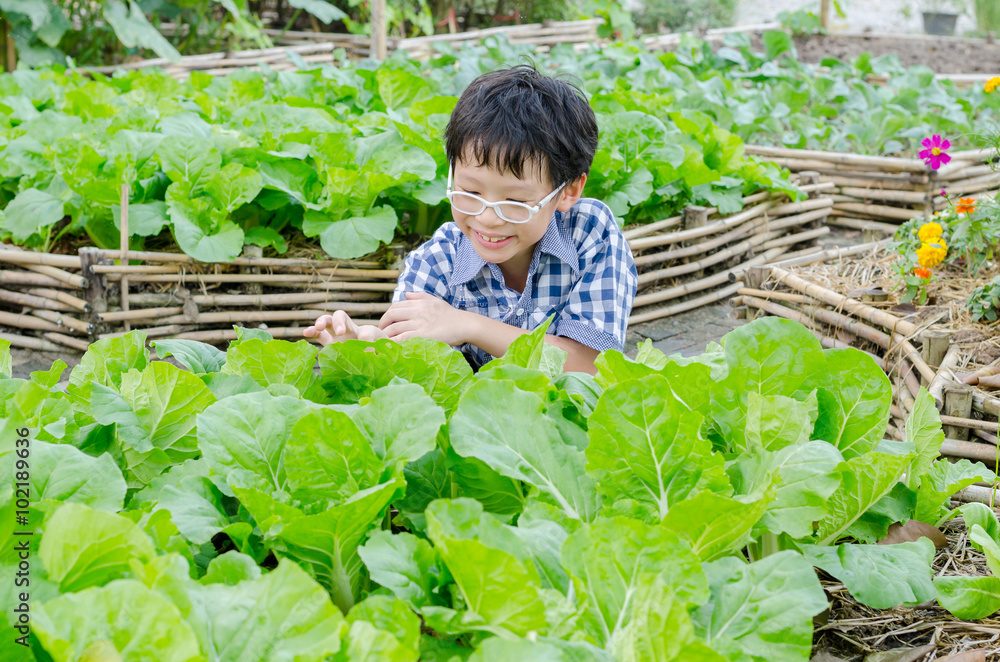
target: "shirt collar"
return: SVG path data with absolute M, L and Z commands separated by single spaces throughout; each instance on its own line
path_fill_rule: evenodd
M 556 210 L 542 238 L 539 243 L 541 252 L 546 252 L 568 264 L 575 274 L 579 274 L 579 257 L 568 231 L 563 225 L 569 214 Z M 478 275 L 487 263 L 475 250 L 470 239 L 463 234 L 460 239 L 453 270 L 453 283 L 458 284 L 464 284 L 470 281 Z

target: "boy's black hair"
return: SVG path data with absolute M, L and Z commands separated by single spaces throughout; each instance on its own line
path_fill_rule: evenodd
M 598 130 L 595 115 L 581 89 L 576 84 L 542 74 L 531 64 L 523 64 L 486 73 L 476 78 L 462 94 L 451 116 L 445 132 L 447 158 L 452 165 L 468 148 L 480 167 L 487 166 L 523 179 L 525 165 L 546 164 L 552 187 L 574 180 L 589 172 L 598 143 Z

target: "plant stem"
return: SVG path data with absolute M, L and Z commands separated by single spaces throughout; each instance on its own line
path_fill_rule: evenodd
M 292 16 L 291 18 L 279 34 L 273 39 L 274 43 L 277 43 L 283 36 L 294 24 L 300 15 L 303 9 L 298 8 Z

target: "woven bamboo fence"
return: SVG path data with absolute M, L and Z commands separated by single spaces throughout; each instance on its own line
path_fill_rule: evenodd
M 624 235 L 633 253 L 638 272 L 639 288 L 629 323 L 634 324 L 663 318 L 725 299 L 743 285 L 740 279 L 747 269 L 779 260 L 807 259 L 822 252 L 815 242 L 831 231 L 823 224 L 834 203 L 826 192 L 834 186 L 829 183 L 816 183 L 816 173 L 803 173 L 801 189 L 810 195 L 805 201 L 793 202 L 783 194 L 764 192 L 745 197 L 743 210 L 735 214 L 721 216 L 715 208 L 689 207 L 681 215 L 653 223 L 624 229 Z
M 250 327 L 264 324 L 275 338 L 300 338 L 304 327 L 321 315 L 338 309 L 347 311 L 360 323 L 375 323 L 387 308 L 399 274 L 399 256 L 389 266 L 376 255 L 355 261 L 284 258 L 241 257 L 224 264 L 198 263 L 185 254 L 129 251 L 125 264 L 120 260 L 121 251 L 83 247 L 76 256 L 29 252 L 0 244 L 0 326 L 14 331 L 0 334 L 16 347 L 49 351 L 85 350 L 91 341 L 121 334 L 133 328 L 143 329 L 149 338 L 185 338 L 218 344 L 236 338 L 233 325 Z
M 311 66 L 337 62 L 335 50 L 344 49 L 351 57 L 369 57 L 371 37 L 363 35 L 314 32 L 285 32 L 283 40 L 287 45 L 270 48 L 202 54 L 182 57 L 178 62 L 157 58 L 116 65 L 82 68 L 83 71 L 110 74 L 115 71 L 159 67 L 174 78 L 185 79 L 195 70 L 212 75 L 226 75 L 240 68 L 259 68 L 264 65 L 274 70 L 292 70 L 307 69 Z M 478 42 L 490 36 L 503 35 L 513 44 L 533 44 L 541 53 L 558 44 L 573 44 L 584 50 L 598 41 L 597 28 L 604 23 L 602 19 L 559 22 L 553 21 L 402 39 L 390 38 L 387 43 L 388 51 L 406 50 L 413 58 L 427 60 L 438 43 L 458 46 Z
M 877 229 L 892 233 L 899 224 L 921 215 L 928 215 L 946 208 L 949 201 L 939 193 L 945 188 L 949 198 L 968 197 L 978 199 L 996 192 L 1000 185 L 1000 173 L 995 170 L 996 151 L 992 149 L 951 152 L 952 161 L 934 172 L 922 160 L 809 150 L 802 150 L 746 145 L 746 153 L 764 158 L 795 172 L 811 171 L 820 172 L 823 181 L 832 182 L 836 187 L 830 192 L 834 203 L 828 224 L 858 229 Z
M 123 263 L 122 251 L 82 247 L 76 255 L 36 253 L 0 244 L 0 332 L 17 347 L 50 351 L 85 350 L 90 342 L 140 328 L 151 338 L 184 338 L 219 344 L 236 338 L 233 326 L 265 326 L 275 338 L 301 338 L 303 328 L 324 313 L 343 309 L 360 323 L 374 324 L 389 307 L 405 254 L 400 246 L 354 261 L 244 256 L 223 264 L 199 263 L 185 254 L 128 251 Z M 731 296 L 747 268 L 783 258 L 810 260 L 823 253 L 814 241 L 830 232 L 822 223 L 833 204 L 825 192 L 833 185 L 814 183 L 800 186 L 811 197 L 795 203 L 782 194 L 765 192 L 744 198 L 744 211 L 722 216 L 713 208 L 688 207 L 683 215 L 625 231 L 639 270 L 640 289 L 630 321 L 634 323 L 665 317 Z
M 808 269 L 777 265 L 754 267 L 745 276 L 746 285 L 738 288 L 730 302 L 733 317 L 752 319 L 757 316 L 770 315 L 800 322 L 811 330 L 825 348 L 853 347 L 868 353 L 889 377 L 894 391 L 888 434 L 902 440 L 903 423 L 911 411 L 920 388 L 927 388 L 940 411 L 946 437 L 940 453 L 945 456 L 980 461 L 993 468 L 997 463 L 1000 404 L 1000 358 L 985 363 L 973 351 L 979 343 L 962 341 L 970 332 L 957 328 L 946 311 L 925 310 L 922 314 L 896 307 L 888 293 L 876 287 L 864 287 L 845 292 Z M 881 258 L 877 247 L 863 258 L 844 260 L 838 272 L 846 274 L 864 269 L 866 261 L 874 262 Z M 958 497 L 967 500 L 981 500 L 984 488 L 972 486 Z

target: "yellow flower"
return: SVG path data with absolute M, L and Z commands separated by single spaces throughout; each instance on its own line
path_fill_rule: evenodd
M 984 88 L 986 93 L 991 93 L 999 87 L 1000 87 L 1000 77 L 991 77 L 986 83 Z
M 943 261 L 947 254 L 947 246 L 941 239 L 937 239 L 934 243 L 929 243 L 925 241 L 917 251 L 918 262 L 921 267 L 928 268 L 934 268 Z
M 935 222 L 931 222 L 924 225 L 919 228 L 918 237 L 924 242 L 929 242 L 941 238 L 943 230 L 942 226 Z

